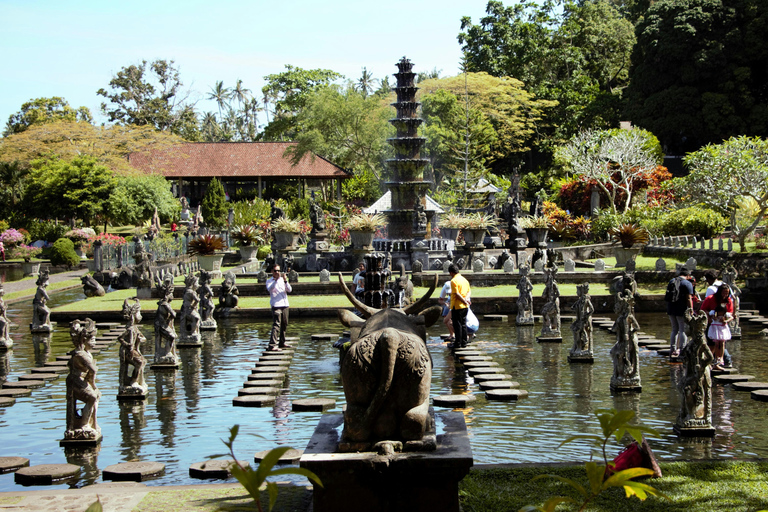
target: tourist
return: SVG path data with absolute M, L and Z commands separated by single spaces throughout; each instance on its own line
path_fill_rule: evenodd
M 451 298 L 450 302 L 451 306 L 451 314 L 455 340 L 451 348 L 462 348 L 466 347 L 468 336 L 466 320 L 469 304 L 470 285 L 466 279 L 460 275 L 457 265 L 451 264 L 449 267 L 449 273 L 451 277 Z
M 359 271 L 353 279 L 353 283 L 356 287 L 354 293 L 356 297 L 362 300 L 365 290 L 365 264 L 361 262 L 359 265 Z
M 7 261 L 6 260 L 6 257 L 5 252 L 4 245 L 1 241 L 0 243 L 0 257 L 1 257 L 3 262 Z
M 289 304 L 287 294 L 293 290 L 285 274 L 281 274 L 281 270 L 279 265 L 274 265 L 272 271 L 272 277 L 267 280 L 266 287 L 270 295 L 270 304 L 272 312 L 273 322 L 269 344 L 268 351 L 277 352 L 288 346 L 285 340 L 285 333 L 289 320 Z
M 708 286 L 705 293 L 705 298 L 715 294 L 723 283 L 723 281 L 718 278 L 718 272 L 713 269 L 709 269 L 704 273 L 704 277 L 707 282 Z M 723 352 L 724 350 L 723 359 L 723 366 L 727 368 L 732 367 L 732 359 L 730 353 L 724 345 Z M 707 341 L 710 349 L 714 349 L 714 342 L 707 335 Z M 711 315 L 707 317 L 711 322 Z M 730 296 L 732 300 L 732 291 Z M 701 309 L 703 311 L 703 303 Z
M 719 286 L 717 293 L 707 296 L 702 304 L 701 310 L 706 312 L 713 324 L 717 316 L 717 310 L 719 306 L 723 308 L 725 314 L 727 313 L 732 320 L 734 311 L 734 304 L 730 294 L 730 287 L 724 283 Z M 730 356 L 726 360 L 725 353 L 725 341 L 732 338 L 726 321 L 725 329 L 728 329 L 727 339 L 713 337 L 711 333 L 715 333 L 719 336 L 724 334 L 720 328 L 711 329 L 711 325 L 707 332 L 708 336 L 712 339 L 714 346 L 713 352 L 715 359 L 716 369 L 722 369 L 731 365 Z
M 452 318 L 450 306 L 451 298 L 451 281 L 447 280 L 444 284 L 437 302 L 442 306 L 442 315 L 443 321 L 449 332 L 449 336 L 446 341 L 453 342 L 455 339 L 455 333 L 452 322 Z
M 723 358 L 725 343 L 731 339 L 731 333 L 728 324 L 733 320 L 733 316 L 726 311 L 725 305 L 721 304 L 717 304 L 716 308 L 712 315 L 712 321 L 709 326 L 708 331 L 708 335 L 715 343 L 714 355 L 715 359 L 713 365 L 713 370 L 723 370 L 724 363 Z
M 174 233 L 177 231 L 178 227 L 174 220 L 171 225 L 171 232 Z
M 693 310 L 693 304 L 692 297 L 694 293 L 693 287 L 690 281 L 690 272 L 686 267 L 682 267 L 678 276 L 669 281 L 665 297 L 667 304 L 667 313 L 670 319 L 672 330 L 670 341 L 670 357 L 679 357 L 680 351 L 685 345 L 686 341 L 685 328 L 686 324 L 685 319 L 685 313 L 687 309 Z

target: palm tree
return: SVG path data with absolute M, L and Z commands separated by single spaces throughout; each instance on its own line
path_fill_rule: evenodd
M 243 87 L 242 80 L 238 79 L 235 86 L 231 91 L 231 97 L 237 100 L 239 109 L 242 104 L 247 104 L 248 99 L 249 99 L 251 94 L 251 90 Z
M 0 162 L 0 182 L 5 188 L 10 198 L 11 205 L 14 207 L 19 203 L 23 195 L 27 177 L 29 173 L 29 169 L 23 167 L 19 161 L 11 162 Z
M 207 99 L 216 101 L 219 109 L 219 117 L 221 118 L 222 114 L 221 113 L 223 107 L 228 106 L 227 102 L 231 97 L 231 90 L 223 86 L 223 81 L 217 81 L 215 85 L 208 94 Z
M 356 89 L 360 91 L 363 95 L 363 97 L 367 97 L 369 93 L 373 91 L 375 85 L 378 80 L 373 78 L 372 73 L 368 72 L 366 67 L 362 67 L 362 74 L 356 85 Z
M 214 142 L 218 140 L 219 125 L 215 114 L 211 112 L 206 112 L 201 120 L 203 139 L 209 142 Z

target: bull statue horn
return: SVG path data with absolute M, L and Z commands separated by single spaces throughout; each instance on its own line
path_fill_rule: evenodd
M 428 302 L 431 296 L 435 289 L 438 282 L 438 275 L 434 274 L 434 279 L 430 286 L 429 290 L 415 303 L 410 305 L 403 309 L 403 312 L 408 315 L 415 314 L 421 311 Z
M 352 294 L 344 281 L 342 274 L 339 272 L 338 274 L 341 287 L 345 295 L 348 299 L 362 315 L 365 320 L 369 318 L 378 311 L 378 309 L 367 306 L 360 301 Z

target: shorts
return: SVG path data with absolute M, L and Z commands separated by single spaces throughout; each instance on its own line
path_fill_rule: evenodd
M 441 316 L 444 317 L 448 315 L 450 311 L 450 308 L 447 306 L 449 305 L 444 305 L 443 307 Z

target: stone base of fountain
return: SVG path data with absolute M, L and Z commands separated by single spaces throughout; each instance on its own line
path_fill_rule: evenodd
M 313 485 L 313 511 L 318 512 L 351 512 L 364 509 L 371 512 L 396 511 L 401 512 L 430 510 L 459 511 L 458 483 L 465 477 L 473 463 L 473 457 L 462 412 L 436 412 L 437 421 L 442 421 L 444 433 L 437 436 L 437 450 L 430 452 L 408 452 L 383 455 L 373 452 L 351 453 L 338 453 L 337 448 L 343 421 L 342 414 L 327 414 L 323 415 L 300 461 L 300 466 L 314 472 L 321 480 L 324 486 Z
M 672 427 L 675 434 L 681 437 L 714 437 L 716 430 L 712 425 L 693 426 L 683 426 L 676 424 Z
M 535 340 L 539 343 L 562 343 L 563 339 L 561 336 L 537 336 Z
M 98 446 L 101 442 L 103 438 L 100 432 L 97 437 L 92 438 L 78 439 L 61 439 L 59 442 L 60 447 L 75 448 L 88 448 Z
M 572 354 L 567 356 L 568 363 L 583 363 L 590 364 L 594 363 L 594 357 L 590 354 L 587 353 L 583 354 Z

